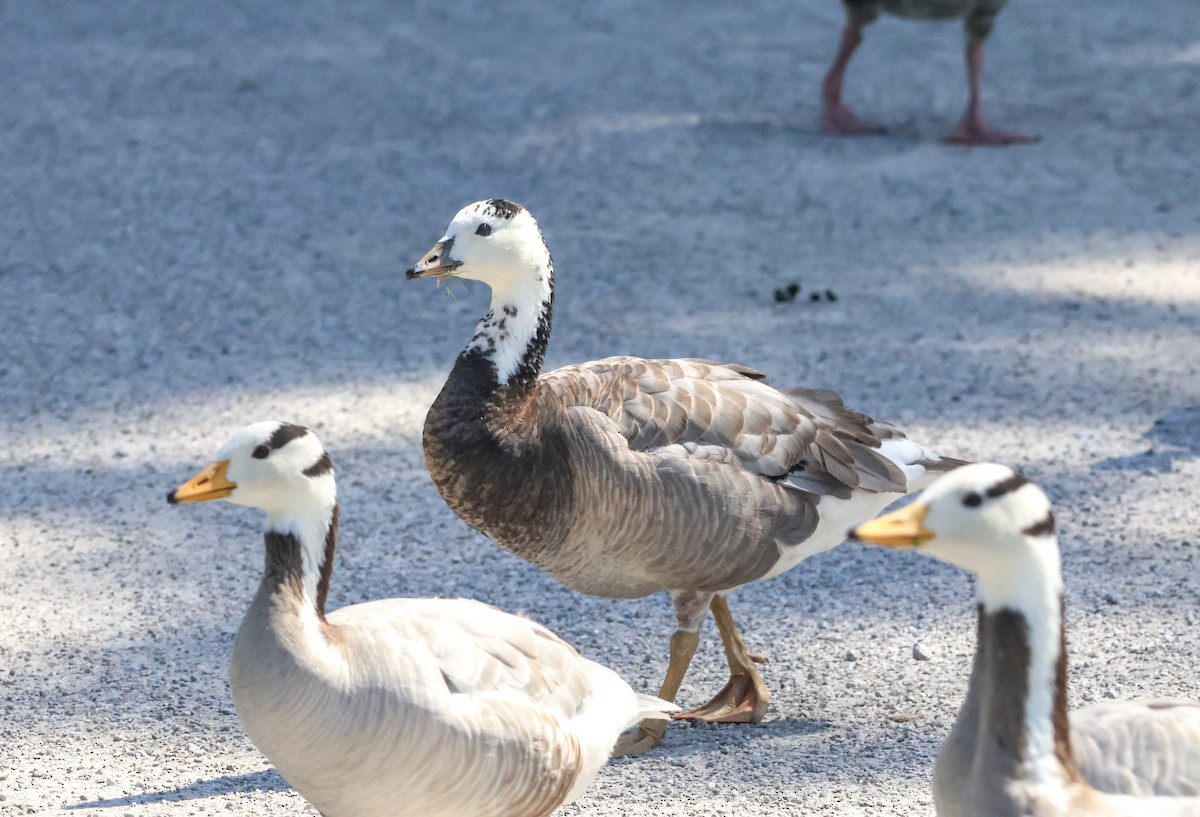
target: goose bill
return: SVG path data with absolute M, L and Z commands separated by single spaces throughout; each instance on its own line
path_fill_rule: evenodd
M 929 507 L 919 502 L 915 502 L 896 511 L 884 515 L 856 527 L 849 532 L 851 538 L 868 543 L 895 548 L 918 547 L 935 538 L 936 534 L 924 525 L 924 520 L 929 512 Z
M 171 504 L 206 501 L 226 497 L 238 486 L 226 477 L 229 460 L 222 460 L 210 464 L 168 496 L 168 500 Z
M 453 275 L 456 269 L 461 266 L 462 262 L 450 258 L 450 252 L 454 243 L 454 238 L 443 238 L 422 256 L 421 260 L 411 268 L 406 271 L 406 278 L 410 280 L 425 277 L 436 277 L 439 282 Z

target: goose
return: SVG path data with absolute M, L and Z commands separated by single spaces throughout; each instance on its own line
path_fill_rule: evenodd
M 975 815 L 1027 815 L 1033 817 L 1140 815 L 1200 815 L 1200 703 L 1185 701 L 1106 702 L 1067 714 L 1067 663 L 1062 580 L 1055 522 L 1050 503 L 1040 488 L 1007 466 L 988 463 L 965 466 L 938 479 L 908 506 L 856 527 L 849 534 L 858 541 L 896 548 L 911 548 L 977 574 L 978 642 L 966 698 L 936 760 L 933 774 L 935 808 L 940 817 Z
M 539 817 L 578 797 L 604 764 L 619 733 L 645 717 L 665 717 L 673 705 L 634 693 L 614 672 L 584 658 L 544 626 L 473 600 L 390 598 L 325 612 L 338 530 L 338 505 L 332 460 L 313 432 L 297 424 L 271 421 L 249 425 L 233 435 L 211 464 L 167 496 L 172 504 L 221 499 L 267 511 L 265 572 L 236 637 L 230 671 L 234 707 L 249 737 L 292 786 L 328 817 L 475 817 Z
M 766 713 L 769 694 L 756 665 L 766 660 L 748 651 L 734 623 L 725 595 L 736 587 L 780 573 L 844 540 L 845 525 L 871 516 L 936 472 L 961 465 L 909 440 L 895 428 L 849 408 L 834 391 L 803 388 L 780 391 L 768 385 L 763 374 L 748 367 L 698 359 L 651 360 L 623 355 L 541 372 L 551 328 L 555 268 L 538 223 L 525 207 L 495 198 L 468 205 L 455 216 L 444 237 L 407 272 L 408 279 L 462 277 L 489 285 L 492 303 L 427 414 L 422 439 L 429 472 L 444 500 L 464 522 L 580 593 L 633 599 L 666 590 L 672 600 L 678 626 L 670 642 L 668 671 L 657 696 L 674 701 L 699 640 L 699 629 L 711 608 L 730 670 L 730 681 L 706 706 L 675 716 L 714 722 L 758 722 Z M 616 755 L 644 753 L 662 739 L 666 723 L 652 720 L 621 739 Z
M 946 138 L 947 142 L 964 145 L 995 146 L 1029 144 L 1037 141 L 1037 137 L 993 127 L 983 119 L 981 104 L 981 80 L 984 58 L 984 43 L 992 29 L 996 17 L 1007 0 L 843 0 L 847 15 L 837 54 L 822 84 L 822 131 L 836 135 L 866 135 L 883 133 L 886 129 L 860 119 L 842 100 L 842 89 L 847 65 L 863 38 L 862 29 L 879 16 L 881 10 L 900 17 L 912 19 L 963 19 L 967 39 L 966 56 L 969 95 L 967 108 L 962 118 Z

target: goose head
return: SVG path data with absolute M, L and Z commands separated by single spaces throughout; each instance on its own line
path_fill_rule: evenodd
M 454 277 L 476 280 L 489 285 L 495 295 L 503 296 L 507 292 L 533 287 L 538 290 L 548 283 L 552 270 L 550 255 L 538 224 L 531 214 L 520 205 L 503 199 L 491 199 L 473 203 L 459 211 L 449 225 L 444 236 L 405 274 L 408 279 L 435 277 L 441 280 Z
M 221 499 L 240 505 L 258 508 L 267 512 L 270 517 L 301 517 L 310 515 L 314 511 L 327 514 L 336 498 L 332 462 L 316 435 L 303 426 L 277 421 L 267 421 L 248 425 L 233 435 L 219 451 L 215 460 L 166 497 L 171 504 L 197 502 Z
M 1034 592 L 1034 585 L 1061 592 L 1059 557 L 1054 519 L 1049 500 L 1040 488 L 1008 466 L 984 463 L 963 466 L 939 478 L 907 506 L 858 526 L 849 532 L 850 538 L 868 543 L 896 548 L 911 548 L 979 575 L 979 595 L 985 606 L 1026 607 L 1020 601 Z
M 469 204 L 455 216 L 445 234 L 406 275 L 408 279 L 435 277 L 440 281 L 453 277 L 476 280 L 488 285 L 492 291 L 491 308 L 479 323 L 464 355 L 478 354 L 492 363 L 497 384 L 509 384 L 514 378 L 527 385 L 535 381 L 543 361 L 550 330 L 554 290 L 554 275 L 552 259 L 538 225 L 530 213 L 519 205 L 499 198 Z

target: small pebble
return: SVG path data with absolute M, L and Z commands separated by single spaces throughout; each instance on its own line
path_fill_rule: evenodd
M 931 659 L 931 654 L 925 646 L 920 642 L 915 642 L 912 647 L 912 658 L 917 661 L 927 661 Z
M 849 662 L 853 662 L 858 660 L 857 654 L 852 650 L 848 650 L 845 654 L 844 659 Z

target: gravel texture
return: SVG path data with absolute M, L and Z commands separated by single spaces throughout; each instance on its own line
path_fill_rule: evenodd
M 425 474 L 418 435 L 424 413 L 487 300 L 481 287 L 447 296 L 401 275 L 466 202 L 499 195 L 525 203 L 541 221 L 560 273 L 550 365 L 620 353 L 714 357 L 759 367 L 781 384 L 825 385 L 949 455 L 1013 462 L 1042 483 L 1058 506 L 1068 593 L 1073 702 L 1142 696 L 1200 697 L 1200 429 L 1200 179 L 1196 100 L 1200 92 L 1200 18 L 1188 0 L 1015 2 L 1001 15 L 988 57 L 985 110 L 994 123 L 1042 134 L 1033 148 L 964 150 L 940 144 L 965 102 L 959 26 L 882 21 L 870 30 L 846 84 L 851 106 L 893 129 L 888 137 L 840 141 L 817 134 L 817 90 L 843 19 L 834 0 L 539 2 L 0 2 L 0 431 L 0 813 L 310 815 L 243 735 L 228 700 L 227 667 L 234 631 L 258 581 L 260 516 L 232 505 L 168 508 L 163 495 L 205 463 L 234 428 L 277 417 L 313 425 L 338 463 L 345 526 L 330 606 L 392 595 L 469 596 L 530 614 L 646 691 L 661 681 L 672 619 L 664 596 L 618 602 L 576 595 L 467 529 L 444 506 Z M 659 751 L 611 764 L 568 815 L 929 815 L 931 760 L 959 705 L 974 643 L 968 577 L 923 558 L 847 544 L 732 598 L 749 646 L 767 654 L 772 713 L 756 727 L 672 727 Z M 697 705 L 723 683 L 721 649 L 710 625 L 679 699 Z

